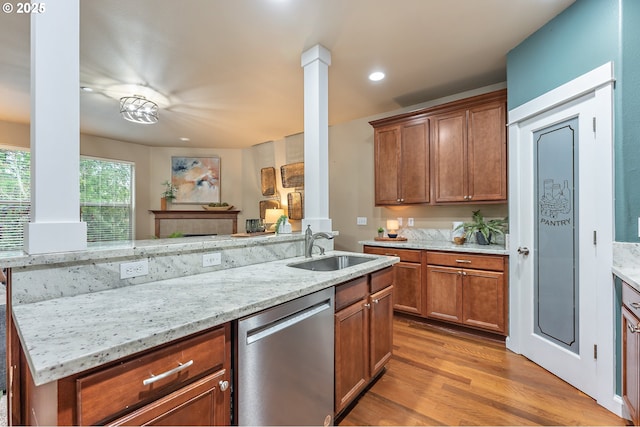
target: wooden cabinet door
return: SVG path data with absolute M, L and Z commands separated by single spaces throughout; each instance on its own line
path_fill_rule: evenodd
M 467 325 L 501 333 L 506 333 L 505 316 L 505 273 L 499 272 L 464 269 L 462 272 L 462 323 Z
M 466 161 L 467 155 L 467 134 L 466 109 L 433 116 L 431 120 L 433 130 L 432 134 L 434 186 L 434 202 L 464 202 L 468 193 L 467 180 L 468 182 Z
M 375 178 L 375 205 L 395 205 L 400 203 L 398 173 L 398 167 L 399 161 L 398 156 L 400 144 L 401 130 L 400 126 L 393 126 L 375 130 L 375 156 L 374 160 Z
M 429 181 L 430 177 L 429 170 L 429 145 L 428 122 L 427 118 L 402 125 L 401 129 L 400 150 L 399 157 L 400 165 L 398 169 L 399 179 L 399 189 L 400 203 L 405 204 L 428 203 L 430 191 Z
M 365 299 L 335 313 L 335 413 L 339 412 L 356 396 L 365 388 L 370 377 L 368 364 L 369 356 L 369 312 L 367 300 Z
M 132 425 L 185 426 L 215 426 L 230 425 L 230 391 L 223 387 L 226 391 L 221 390 L 221 382 L 229 380 L 225 378 L 226 371 L 222 370 L 201 379 L 139 409 L 115 421 L 110 425 Z
M 458 323 L 462 323 L 462 270 L 454 268 L 427 265 L 427 317 Z
M 369 296 L 371 314 L 370 315 L 370 375 L 375 376 L 384 366 L 392 356 L 393 338 L 393 292 L 394 286 L 389 286 Z
M 393 302 L 395 310 L 412 314 L 423 315 L 423 297 L 422 274 L 421 264 L 401 261 L 393 266 L 394 274 L 394 291 Z
M 494 201 L 507 200 L 507 160 L 506 121 L 506 104 L 502 100 L 470 109 L 468 115 L 467 155 L 468 181 L 468 201 Z
M 638 425 L 639 421 L 640 395 L 640 334 L 636 329 L 639 323 L 638 319 L 624 306 L 622 309 L 622 335 L 623 339 L 622 348 L 622 366 L 623 386 L 622 395 L 634 425 Z

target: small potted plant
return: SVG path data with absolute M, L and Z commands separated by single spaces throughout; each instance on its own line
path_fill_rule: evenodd
M 384 236 L 384 229 L 382 227 L 378 227 L 377 232 L 378 234 L 378 238 L 379 236 L 380 238 Z
M 483 216 L 480 212 L 480 209 L 475 211 L 473 211 L 472 222 L 466 222 L 456 227 L 456 230 L 461 228 L 464 229 L 467 240 L 473 235 L 475 235 L 477 243 L 481 245 L 487 245 L 491 244 L 492 235 L 503 235 L 508 223 L 508 218 L 500 219 L 494 219 L 485 221 Z
M 161 184 L 165 186 L 165 191 L 161 195 L 161 210 L 167 210 L 168 204 L 172 202 L 172 201 L 176 199 L 177 191 L 177 187 L 173 185 L 170 181 L 167 180 Z

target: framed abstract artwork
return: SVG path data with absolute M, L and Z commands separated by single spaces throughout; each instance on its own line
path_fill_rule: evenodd
M 171 166 L 171 182 L 177 189 L 177 196 L 173 203 L 218 203 L 221 201 L 220 158 L 216 156 L 210 157 L 177 157 L 172 157 Z

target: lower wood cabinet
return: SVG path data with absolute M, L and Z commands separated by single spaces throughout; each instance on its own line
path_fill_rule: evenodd
M 13 423 L 28 425 L 44 424 L 58 425 L 230 425 L 231 401 L 229 386 L 231 379 L 230 325 L 226 324 L 162 346 L 42 386 L 35 386 L 22 353 L 19 379 L 12 388 L 12 393 L 22 396 L 20 414 L 14 414 Z
M 507 257 L 497 256 L 425 251 L 427 293 L 426 316 L 430 318 L 452 322 L 475 328 L 498 333 L 503 335 L 507 335 Z
M 379 374 L 392 355 L 393 337 L 393 268 L 385 269 L 336 286 L 335 313 L 335 414 L 339 413 L 364 390 L 371 380 Z
M 394 275 L 394 310 L 410 314 L 419 315 L 424 315 L 425 294 L 422 276 L 421 251 L 419 250 L 390 248 L 382 247 L 364 246 L 364 253 L 392 256 L 396 256 L 400 258 L 400 262 L 395 264 L 392 268 Z
M 639 425 L 640 421 L 640 308 L 640 293 L 625 282 L 622 282 L 622 372 L 623 379 L 622 396 L 631 419 L 634 425 Z

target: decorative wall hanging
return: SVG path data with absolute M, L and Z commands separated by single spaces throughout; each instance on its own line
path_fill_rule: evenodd
M 303 197 L 301 192 L 292 192 L 287 195 L 288 203 L 288 217 L 293 220 L 299 220 L 303 219 Z
M 211 157 L 172 157 L 171 175 L 172 179 L 172 184 L 178 189 L 176 198 L 174 203 L 216 203 L 220 202 L 221 185 L 220 176 L 220 158 L 216 156 Z
M 304 187 L 304 162 L 300 162 L 281 166 L 281 170 L 282 186 L 285 188 L 300 188 Z
M 276 178 L 275 174 L 276 172 L 274 167 L 266 167 L 261 169 L 261 188 L 263 196 L 272 196 L 276 194 Z

